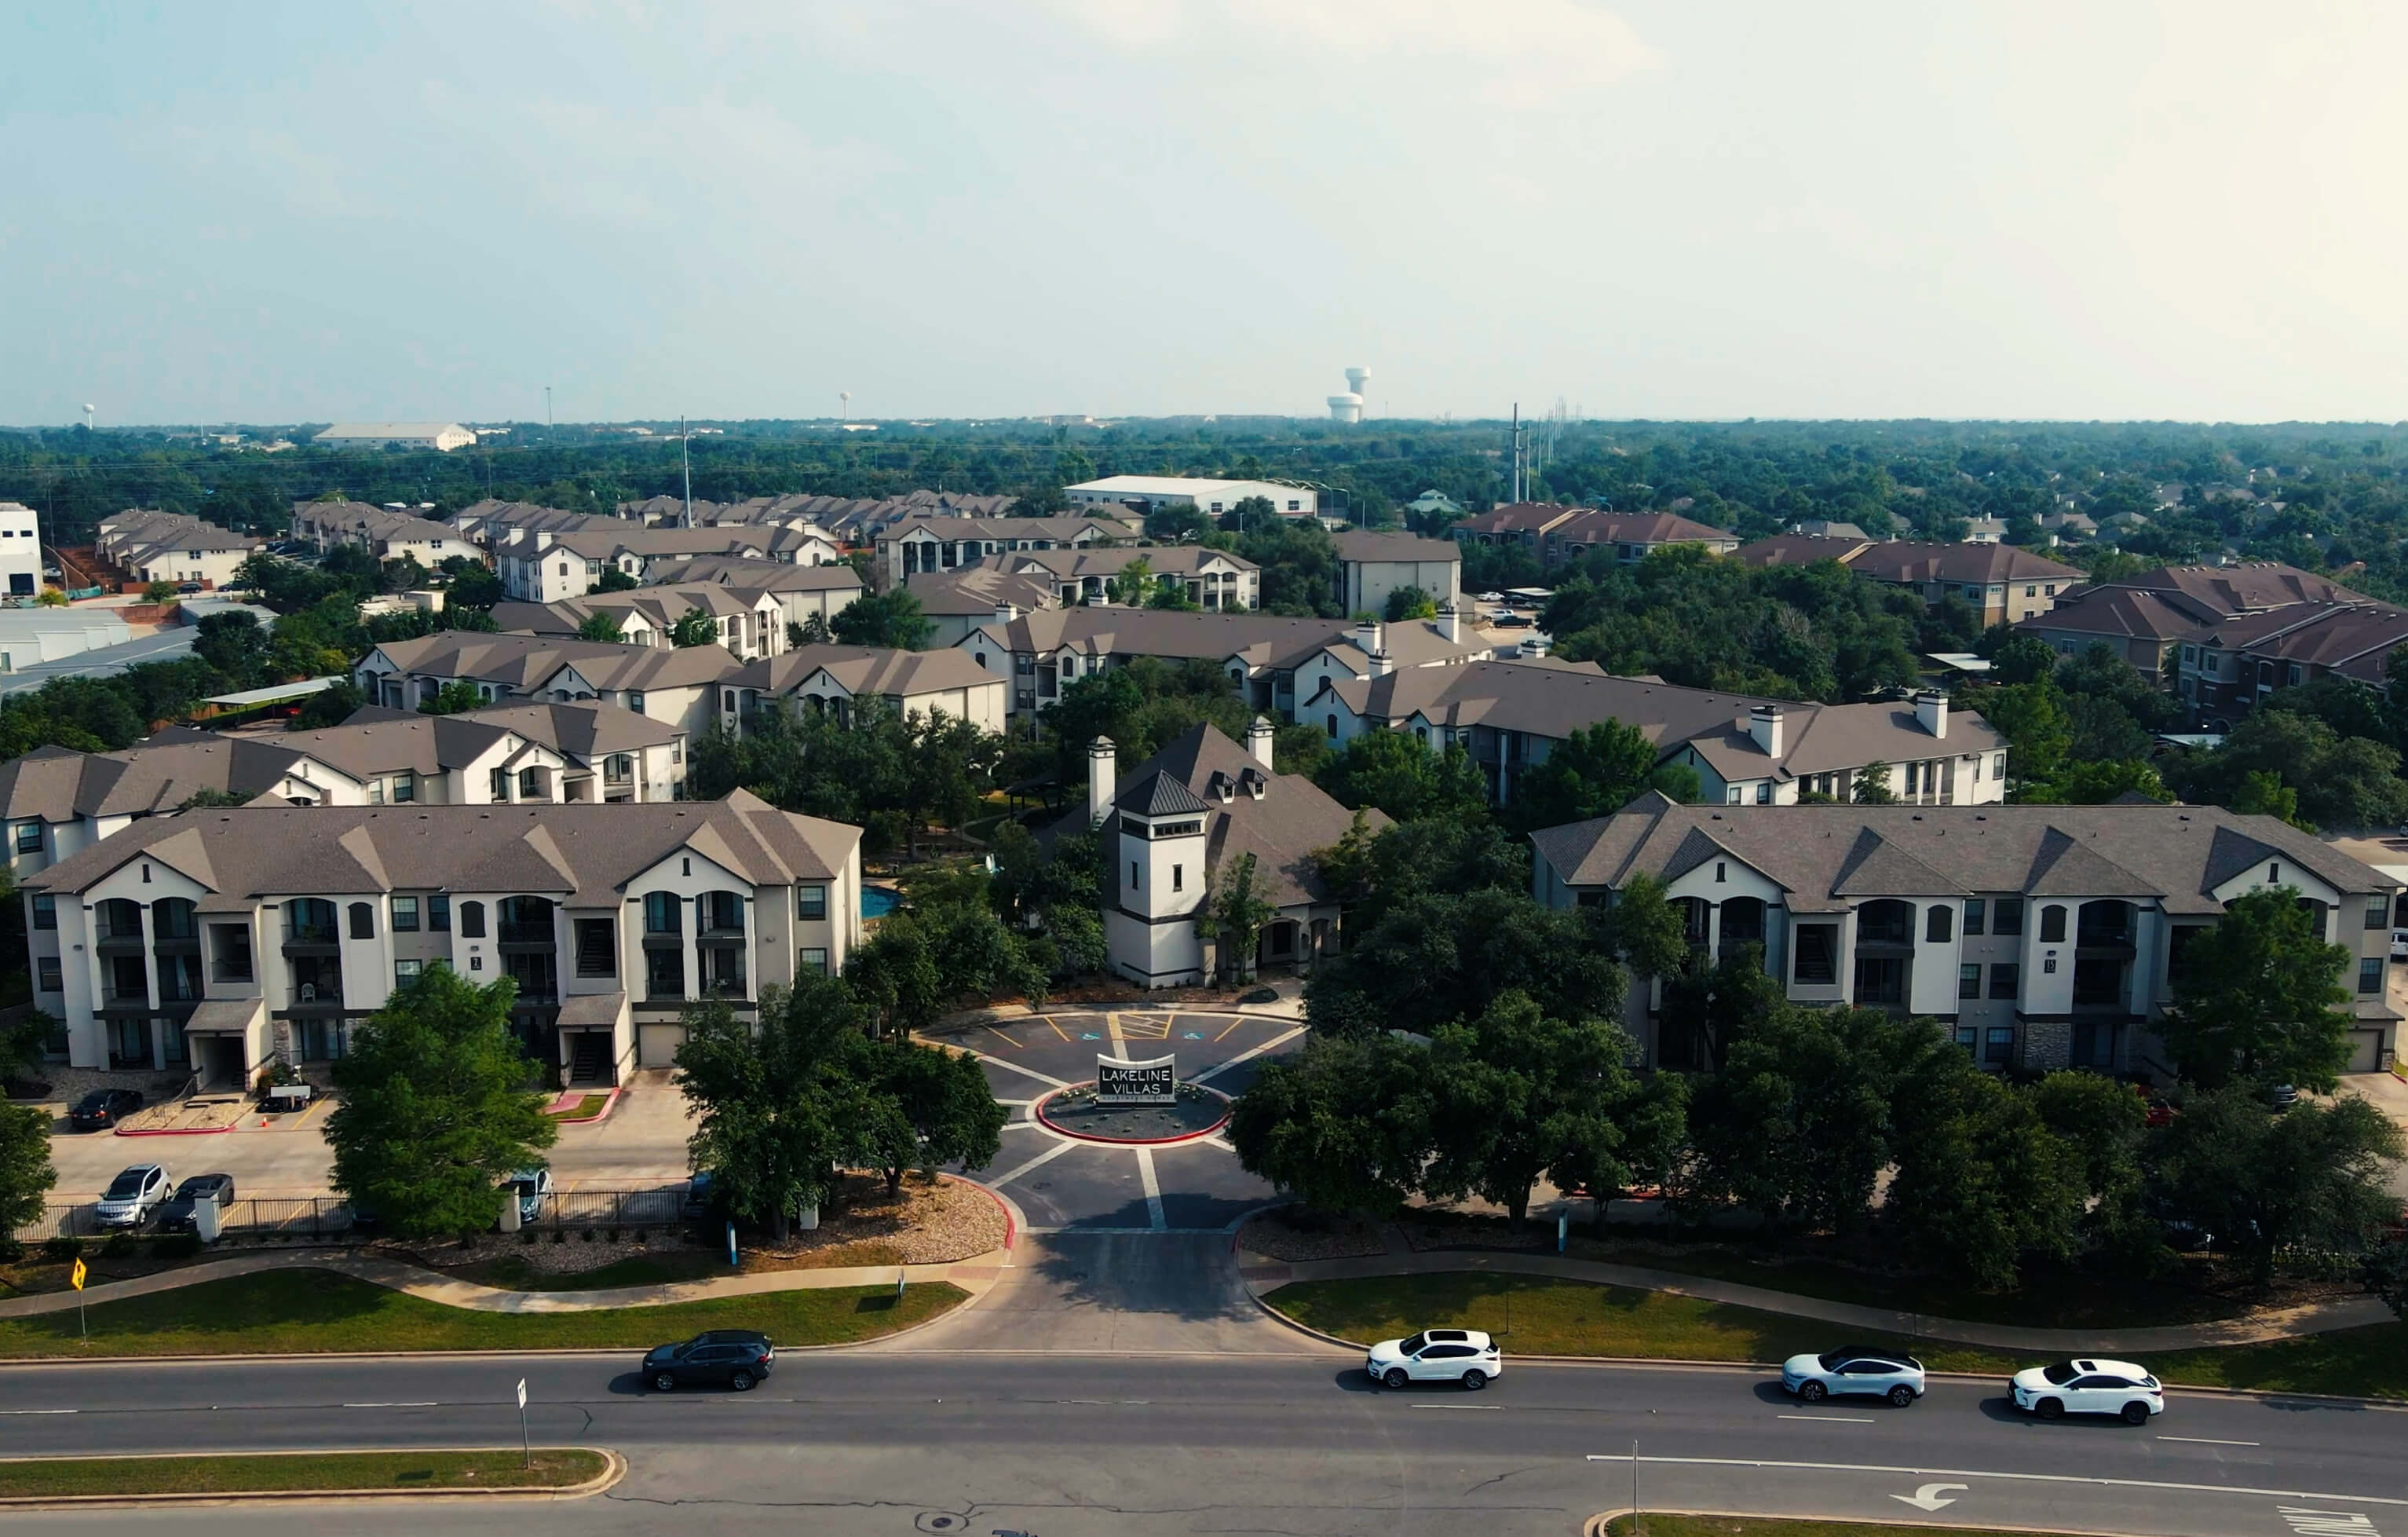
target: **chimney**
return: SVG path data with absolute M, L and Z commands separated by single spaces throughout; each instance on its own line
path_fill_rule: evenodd
M 1934 738 L 1944 739 L 1946 735 L 1949 711 L 1947 695 L 1935 691 L 1925 691 L 1914 696 L 1914 704 L 1918 724 Z
M 1450 643 L 1459 642 L 1461 639 L 1461 618 L 1459 610 L 1451 601 L 1440 607 L 1437 618 L 1437 625 L 1443 638 Z
M 1251 755 L 1267 769 L 1273 767 L 1275 729 L 1266 717 L 1259 714 L 1254 718 L 1248 732 L 1248 746 Z
M 1383 650 L 1374 650 L 1369 656 L 1369 676 L 1374 679 L 1385 676 L 1396 670 L 1396 665 L 1389 654 Z
M 1383 639 L 1383 626 L 1378 622 L 1367 619 L 1358 624 L 1355 630 L 1354 639 L 1358 649 L 1369 654 L 1377 654 L 1382 649 Z
M 1021 615 L 1016 605 L 1009 601 L 999 600 L 996 605 L 994 612 L 994 620 L 996 624 L 1008 625 L 1013 622 Z
M 1751 708 L 1747 725 L 1748 734 L 1770 758 L 1778 759 L 1783 755 L 1784 733 L 1783 710 L 1777 705 L 1761 705 Z
M 1110 738 L 1099 736 L 1089 745 L 1088 816 L 1091 828 L 1100 827 L 1109 817 L 1115 792 L 1116 769 L 1116 747 Z

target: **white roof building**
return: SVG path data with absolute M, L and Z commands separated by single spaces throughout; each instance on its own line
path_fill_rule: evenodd
M 379 448 L 388 446 L 433 449 L 442 452 L 475 444 L 477 434 L 455 423 L 338 423 L 317 434 L 312 442 L 320 446 L 337 448 Z
M 1072 506 L 1140 506 L 1149 510 L 1190 505 L 1204 512 L 1217 514 L 1232 510 L 1240 500 L 1258 496 L 1266 498 L 1284 516 L 1304 517 L 1317 514 L 1317 495 L 1312 489 L 1259 481 L 1118 475 L 1068 486 L 1064 493 Z

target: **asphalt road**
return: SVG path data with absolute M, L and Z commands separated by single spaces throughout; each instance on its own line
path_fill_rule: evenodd
M 367 1506 L 343 1512 L 345 1530 L 517 1533 L 797 1530 L 835 1537 L 957 1531 L 994 1537 L 1140 1537 L 1194 1532 L 1513 1537 L 1573 1532 L 1588 1515 L 1630 1503 L 1635 1443 L 1640 1501 L 1651 1507 L 1867 1516 L 2205 1537 L 2280 1537 L 2300 1528 L 2285 1511 L 2320 1511 L 2370 1537 L 2408 1532 L 2408 1414 L 2309 1402 L 2180 1395 L 2154 1425 L 2028 1422 L 2006 1409 L 1997 1384 L 1942 1383 L 1917 1407 L 1795 1405 L 1756 1372 L 1514 1364 L 1488 1391 L 1373 1389 L 1349 1356 L 1299 1345 L 1246 1356 L 1080 1356 L 937 1349 L 792 1356 L 752 1394 L 641 1392 L 629 1357 L 12 1368 L 0 1371 L 0 1444 L 10 1453 L 509 1444 L 520 1434 L 512 1386 L 525 1376 L 537 1441 L 615 1446 L 630 1457 L 631 1476 L 606 1498 L 566 1505 Z M 323 1511 L 272 1509 L 10 1516 L 13 1530 L 223 1530 L 261 1535 L 323 1529 Z M 1940 1507 L 1928 1516 L 1897 1497 L 1920 1495 Z

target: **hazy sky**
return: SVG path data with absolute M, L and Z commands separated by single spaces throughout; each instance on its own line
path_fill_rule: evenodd
M 561 418 L 825 416 L 848 389 L 857 416 L 1264 411 L 1318 415 L 1350 363 L 1370 366 L 1375 415 L 1493 415 L 1566 398 L 1591 415 L 2408 419 L 2408 198 L 2402 193 L 2408 6 L 2215 0 L 1068 0 L 943 4 L 45 5 L 7 0 L 0 26 L 0 423 L 150 422 L 540 418 L 549 383 Z

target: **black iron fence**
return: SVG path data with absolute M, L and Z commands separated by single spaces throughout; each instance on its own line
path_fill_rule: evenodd
M 685 1214 L 687 1185 L 682 1183 L 652 1188 L 554 1190 L 540 1197 L 537 1214 L 522 1226 L 550 1228 L 657 1228 L 674 1226 Z M 223 1207 L 220 1231 L 224 1238 L 346 1241 L 376 1236 L 374 1220 L 361 1222 L 348 1199 L 329 1194 L 312 1197 L 238 1199 Z M 152 1238 L 164 1232 L 154 1218 L 137 1228 L 101 1226 L 96 1202 L 49 1204 L 38 1221 L 15 1230 L 18 1242 L 33 1245 L 56 1237 L 102 1238 L 127 1231 Z M 503 1192 L 495 1190 L 497 1219 Z

